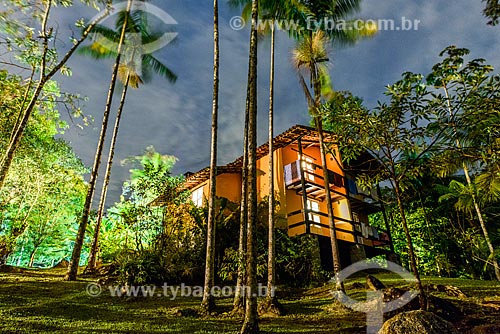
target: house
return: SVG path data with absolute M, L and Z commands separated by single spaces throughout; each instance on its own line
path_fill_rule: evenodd
M 329 224 L 325 196 L 325 189 L 317 131 L 307 126 L 296 125 L 274 138 L 274 179 L 276 196 L 280 203 L 278 214 L 286 218 L 286 223 L 279 227 L 287 230 L 290 236 L 309 234 L 317 236 L 319 243 L 321 260 L 325 269 L 331 269 L 332 261 Z M 375 188 L 367 190 L 357 186 L 354 175 L 348 173 L 342 164 L 338 149 L 334 145 L 332 151 L 327 154 L 327 165 L 329 172 L 330 187 L 336 232 L 343 267 L 365 258 L 393 252 L 388 223 L 385 231 L 370 226 L 368 216 L 383 210 Z M 217 196 L 226 198 L 234 202 L 239 202 L 241 198 L 241 176 L 242 156 L 235 161 L 217 169 Z M 192 201 L 200 207 L 209 194 L 209 167 L 187 176 L 186 186 L 192 193 Z M 269 189 L 269 148 L 267 143 L 257 148 L 257 184 L 259 201 L 268 195 Z M 355 163 L 368 168 L 372 156 L 367 155 Z M 331 141 L 332 134 L 325 131 L 325 142 Z

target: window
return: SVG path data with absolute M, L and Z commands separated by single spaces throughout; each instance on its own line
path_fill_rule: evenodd
M 304 169 L 305 177 L 306 179 L 310 181 L 314 181 L 315 177 L 314 176 L 315 168 L 314 161 L 312 158 L 305 156 L 302 160 L 301 158 L 302 164 L 302 168 Z
M 198 207 L 202 207 L 203 205 L 203 199 L 204 195 L 203 191 L 203 187 L 201 187 L 192 192 L 192 200 L 194 204 Z
M 308 213 L 308 220 L 319 224 L 320 222 L 320 215 L 313 213 L 314 212 L 321 212 L 320 211 L 319 206 L 319 202 L 313 201 L 308 199 L 307 202 L 307 209 L 311 211 L 314 211 Z

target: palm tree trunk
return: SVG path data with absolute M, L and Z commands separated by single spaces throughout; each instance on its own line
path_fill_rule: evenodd
M 243 143 L 244 141 L 242 164 L 242 176 L 241 180 L 242 184 L 241 200 L 240 205 L 240 216 L 239 237 L 238 260 L 238 264 L 237 281 L 235 295 L 233 302 L 233 309 L 231 313 L 236 314 L 244 312 L 245 305 L 244 300 L 245 295 L 244 294 L 243 288 L 245 284 L 245 272 L 246 244 L 246 225 L 248 218 L 248 149 L 248 120 L 249 118 L 248 97 L 245 110 L 244 131 Z
M 328 215 L 329 228 L 333 262 L 334 274 L 336 278 L 339 274 L 341 270 L 340 254 L 338 246 L 338 242 L 336 236 L 336 230 L 334 218 L 334 215 L 331 198 L 330 185 L 328 174 L 326 155 L 324 144 L 323 132 L 322 123 L 320 116 L 316 116 L 314 119 L 319 139 L 320 151 L 323 175 L 324 179 L 325 192 Z M 341 291 L 345 291 L 343 283 L 336 280 L 336 290 Z
M 275 25 L 273 20 L 271 28 L 271 47 L 270 70 L 270 82 L 269 105 L 269 177 L 268 218 L 269 216 L 268 223 L 269 228 L 268 235 L 268 270 L 267 293 L 267 299 L 271 301 L 275 301 L 275 279 L 276 275 L 275 268 L 275 238 L 274 209 L 275 205 L 274 186 L 274 151 L 273 147 L 274 129 L 273 125 L 274 121 L 274 87 L 275 65 Z
M 216 222 L 215 211 L 217 166 L 217 142 L 218 120 L 219 79 L 219 41 L 218 12 L 218 0 L 214 0 L 214 21 L 213 25 L 214 33 L 214 70 L 213 93 L 211 147 L 210 178 L 210 188 L 207 230 L 207 248 L 205 272 L 204 292 L 201 306 L 203 311 L 208 314 L 214 309 L 215 305 L 214 298 L 211 292 L 214 282 L 215 260 L 215 244 Z
M 107 192 L 110 180 L 111 172 L 115 150 L 116 142 L 118 134 L 121 117 L 125 102 L 130 78 L 128 75 L 123 88 L 120 102 L 115 121 L 108 157 L 107 165 L 102 189 L 100 199 L 99 206 L 97 214 L 94 234 L 87 267 L 86 272 L 93 272 L 96 268 L 98 249 L 98 244 L 101 225 L 104 211 Z
M 418 269 L 417 264 L 416 258 L 411 237 L 408 226 L 405 213 L 404 205 L 402 201 L 402 195 L 398 179 L 394 178 L 394 188 L 397 200 L 398 207 L 400 212 L 401 218 L 402 223 L 405 234 L 407 240 L 407 244 L 410 261 L 410 265 L 413 273 L 417 281 L 417 288 L 419 292 L 419 300 L 420 306 L 422 310 L 427 310 L 427 297 L 422 285 Z
M 111 80 L 106 103 L 99 140 L 94 160 L 93 168 L 90 177 L 88 189 L 82 215 L 73 250 L 72 255 L 65 278 L 65 280 L 72 281 L 76 280 L 77 273 L 86 230 L 89 218 L 92 200 L 94 194 L 96 181 L 98 176 L 98 172 L 101 160 L 108 123 L 111 106 L 121 58 L 121 51 L 125 36 L 127 24 L 127 20 L 124 20 L 119 43 Z M 130 12 L 131 7 L 133 0 L 128 0 L 126 13 Z
M 316 69 L 312 69 L 312 75 L 314 94 L 315 99 L 313 109 L 314 115 L 313 115 L 316 128 L 318 134 L 322 167 L 324 182 L 326 204 L 327 206 L 328 218 L 332 253 L 334 274 L 336 279 L 341 270 L 340 256 L 336 234 L 336 230 L 330 188 L 329 174 L 327 165 L 326 154 L 324 143 L 323 127 L 321 115 L 319 115 L 319 110 L 321 103 L 321 84 L 319 75 Z M 336 280 L 336 290 L 341 291 L 345 291 L 343 283 Z
M 268 266 L 267 289 L 266 297 L 264 301 L 259 307 L 259 313 L 271 313 L 279 316 L 283 314 L 283 307 L 277 298 L 275 293 L 276 289 L 275 284 L 276 277 L 275 242 L 275 217 L 274 170 L 274 150 L 273 146 L 274 130 L 274 88 L 275 66 L 275 22 L 273 19 L 271 29 L 271 47 L 270 70 L 269 112 L 269 139 L 268 143 L 269 147 L 269 185 L 268 208 Z
M 500 269 L 497 259 L 496 261 L 495 251 L 494 247 L 489 236 L 489 233 L 486 226 L 485 222 L 483 218 L 482 212 L 479 206 L 475 192 L 473 192 L 472 197 L 474 206 L 484 237 L 489 250 L 490 251 L 491 263 L 493 265 L 495 274 L 497 280 L 500 281 Z M 463 167 L 464 173 L 469 187 L 473 186 L 472 181 L 470 177 L 468 169 L 466 164 L 464 162 Z M 457 142 L 459 145 L 458 141 Z
M 248 92 L 249 120 L 248 135 L 249 139 L 248 154 L 248 209 L 246 267 L 246 290 L 247 295 L 244 321 L 239 334 L 252 334 L 259 333 L 257 306 L 257 294 L 256 263 L 257 253 L 256 240 L 257 206 L 257 172 L 256 163 L 257 133 L 257 49 L 258 43 L 257 34 L 258 4 L 258 0 L 252 0 L 252 23 L 250 41 L 248 78 Z

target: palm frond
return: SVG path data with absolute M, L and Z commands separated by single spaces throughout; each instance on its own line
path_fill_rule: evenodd
M 296 68 L 300 68 L 304 66 L 304 65 L 310 70 L 320 64 L 328 61 L 328 52 L 326 46 L 326 41 L 324 33 L 321 31 L 316 31 L 311 34 L 306 36 L 299 42 L 297 46 L 293 51 L 293 57 L 292 59 Z
M 82 55 L 89 56 L 95 59 L 107 59 L 114 58 L 116 57 L 116 53 L 109 50 L 101 44 L 97 42 L 94 42 L 94 43 L 90 45 L 82 46 L 78 49 L 78 53 Z
M 92 30 L 92 31 L 94 38 L 103 37 L 108 39 L 114 42 L 115 43 L 119 43 L 120 37 L 120 33 L 113 30 L 103 25 L 96 25 Z
M 486 171 L 479 175 L 475 178 L 475 182 L 476 186 L 480 192 L 480 196 L 481 202 L 486 203 L 492 203 L 500 201 L 500 174 L 495 171 Z
M 156 58 L 149 54 L 145 54 L 144 56 L 143 54 L 143 68 L 147 67 L 148 66 L 152 68 L 155 73 L 163 77 L 172 83 L 175 83 L 177 79 L 177 75 L 173 72 L 165 65 L 158 60 Z
M 247 5 L 250 1 L 251 0 L 228 0 L 227 2 L 230 7 L 235 8 L 240 8 Z
M 345 19 L 349 17 L 351 15 L 356 13 L 360 11 L 361 0 L 338 0 L 336 1 L 335 2 L 335 7 L 333 11 L 334 17 L 334 18 L 339 19 Z
M 143 84 L 143 80 L 141 79 L 140 74 L 136 71 L 135 71 L 134 67 L 129 64 L 120 64 L 118 70 L 118 77 L 120 81 L 124 84 L 126 83 L 128 78 L 128 85 L 133 88 L 136 89 L 138 88 L 140 84 Z

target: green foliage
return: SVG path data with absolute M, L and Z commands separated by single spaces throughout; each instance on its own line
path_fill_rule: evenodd
M 322 106 L 322 112 L 327 128 L 335 133 L 344 161 L 351 163 L 351 172 L 355 173 L 360 184 L 366 186 L 387 180 L 394 194 L 386 196 L 386 200 L 401 203 L 393 215 L 410 232 L 406 242 L 408 249 L 411 242 L 419 260 L 418 268 L 423 272 L 453 275 L 471 275 L 489 277 L 491 273 L 483 268 L 489 256 L 485 239 L 480 243 L 477 226 L 471 219 L 471 228 L 455 229 L 452 225 L 459 226 L 457 220 L 447 212 L 438 212 L 436 205 L 426 207 L 421 196 L 427 186 L 441 183 L 432 175 L 449 176 L 468 165 L 478 177 L 469 187 L 456 180 L 452 180 L 445 192 L 431 195 L 435 203 L 446 204 L 449 210 L 463 212 L 469 217 L 474 207 L 473 194 L 483 206 L 498 199 L 498 137 L 500 79 L 491 73 L 493 69 L 482 59 L 465 60 L 469 50 L 450 46 L 441 53 L 442 61 L 434 66 L 431 73 L 425 77 L 419 74 L 405 73 L 400 81 L 387 87 L 388 102 L 379 102 L 378 106 L 370 110 L 363 107 L 361 101 L 347 92 L 332 92 L 330 101 Z M 407 263 L 410 256 L 402 245 L 395 241 L 395 248 Z M 394 238 L 402 242 L 402 233 L 398 226 L 394 226 Z M 374 159 L 359 166 L 357 159 L 362 156 L 365 160 Z M 436 231 L 442 240 L 435 240 Z
M 276 229 L 276 267 L 277 283 L 297 287 L 305 287 L 322 283 L 328 281 L 328 273 L 322 269 L 320 261 L 317 255 L 318 241 L 313 237 L 309 236 L 289 237 L 286 231 L 280 229 Z M 237 248 L 226 248 L 223 261 L 218 272 L 220 279 L 226 282 L 230 281 L 235 283 L 238 264 L 238 252 Z M 259 280 L 265 281 L 267 274 L 267 251 L 265 242 L 266 238 L 260 238 L 258 253 L 257 276 Z M 266 230 L 263 224 L 259 226 L 259 235 L 264 235 Z
M 389 102 L 381 102 L 372 110 L 368 110 L 362 106 L 361 100 L 345 92 L 334 93 L 330 101 L 322 106 L 322 112 L 326 128 L 334 132 L 337 137 L 338 146 L 342 154 L 343 160 L 349 163 L 367 152 L 371 155 L 373 161 L 367 161 L 371 170 L 367 171 L 365 167 L 352 166 L 360 169 L 355 171 L 362 186 L 368 186 L 388 179 L 394 187 L 396 182 L 403 190 L 408 187 L 408 183 L 422 175 L 425 164 L 421 163 L 426 154 L 432 151 L 435 142 L 429 138 L 426 123 L 438 117 L 432 111 L 427 108 L 427 101 L 430 94 L 425 85 L 421 75 L 410 73 L 404 73 L 403 79 L 387 87 L 386 93 L 389 97 Z
M 305 287 L 321 283 L 325 283 L 329 278 L 329 273 L 322 269 L 320 260 L 318 256 L 318 242 L 315 237 L 307 236 L 289 237 L 287 232 L 278 229 L 276 234 L 277 238 L 276 248 L 277 252 L 276 260 L 277 268 L 277 279 L 279 283 L 295 286 Z
M 26 65 L 27 69 L 41 71 L 43 66 L 46 73 L 50 72 L 59 62 L 58 52 L 62 46 L 62 42 L 55 37 L 55 29 L 51 27 L 50 16 L 50 11 L 47 20 L 47 25 L 48 39 L 54 41 L 47 44 L 47 49 L 45 54 L 44 38 L 35 30 L 34 26 L 42 23 L 49 2 L 51 7 L 71 7 L 74 2 L 70 0 L 58 1 L 52 0 L 41 3 L 34 0 L 8 0 L 2 2 L 2 10 L 0 14 L 0 29 L 2 42 L 6 47 L 7 53 L 13 53 L 16 60 L 22 65 Z M 81 0 L 81 2 L 98 9 L 99 4 L 104 5 L 110 1 L 105 0 Z M 63 72 L 69 73 L 69 67 L 64 67 Z
M 149 249 L 139 252 L 124 251 L 117 256 L 114 263 L 117 267 L 118 280 L 120 284 L 135 285 L 153 284 L 162 285 L 165 283 L 174 284 L 186 283 L 187 284 L 198 283 L 202 280 L 200 263 L 201 257 L 196 259 L 200 254 L 193 256 L 193 252 L 188 251 L 172 252 L 167 249 L 160 250 L 156 249 Z
M 100 251 L 100 258 L 103 263 L 111 263 L 125 249 L 129 249 L 133 248 L 133 244 L 131 242 L 129 227 L 118 213 L 112 207 L 108 211 L 108 217 L 103 217 L 99 239 Z
M 498 24 L 500 16 L 500 4 L 498 0 L 483 0 L 483 2 L 486 2 L 486 6 L 483 12 L 485 16 L 489 19 L 488 24 L 488 25 L 492 25 L 494 26 Z
M 406 215 L 415 251 L 419 260 L 418 265 L 421 274 L 445 277 L 477 278 L 488 279 L 494 278 L 494 274 L 491 266 L 484 266 L 490 255 L 475 215 L 471 214 L 470 207 L 466 210 L 462 210 L 457 204 L 461 195 L 470 199 L 470 194 L 461 194 L 460 191 L 465 189 L 463 178 L 451 179 L 441 179 L 432 175 L 430 170 L 423 177 L 412 184 L 405 193 L 405 201 Z M 405 236 L 399 226 L 401 218 L 390 189 L 383 189 L 383 196 L 387 203 L 386 209 L 392 228 L 393 243 L 397 254 L 401 256 L 403 265 L 408 266 L 409 262 L 408 253 Z M 498 216 L 498 205 L 491 205 L 484 208 L 484 218 L 489 220 L 490 235 L 494 243 L 498 245 L 500 241 L 498 231 L 500 227 L 494 218 Z M 385 229 L 382 213 L 370 216 L 372 225 Z
M 4 187 L 0 191 L 0 237 L 1 241 L 0 251 L 3 258 L 11 253 L 11 259 L 24 265 L 30 263 L 28 253 L 35 252 L 38 264 L 50 265 L 54 260 L 58 262 L 67 255 L 68 250 L 71 246 L 67 239 L 69 231 L 80 213 L 86 186 L 83 177 L 86 170 L 67 143 L 54 137 L 63 132 L 67 125 L 61 120 L 56 104 L 61 95 L 58 85 L 51 80 L 44 88 L 41 95 L 43 99 L 38 104 L 29 122 Z M 0 117 L 0 147 L 6 148 L 12 131 L 19 118 L 19 111 L 30 95 L 30 85 L 24 83 L 20 77 L 11 75 L 5 71 L 0 71 L 0 92 L 1 90 L 0 103 L 2 110 Z
M 430 129 L 434 135 L 440 135 L 442 151 L 434 160 L 438 172 L 442 175 L 451 175 L 465 164 L 482 172 L 488 172 L 493 178 L 500 169 L 500 145 L 500 133 L 498 129 L 498 123 L 500 119 L 500 109 L 497 102 L 500 98 L 500 76 L 492 74 L 493 66 L 486 64 L 485 59 L 474 59 L 467 61 L 468 50 L 452 46 L 445 49 L 441 54 L 443 58 L 442 62 L 434 66 L 432 73 L 427 76 L 427 83 L 437 89 L 433 94 L 432 108 L 436 110 L 440 117 L 437 121 L 430 125 Z
M 117 257 L 116 262 L 115 262 L 119 269 L 118 268 L 119 279 L 121 283 L 131 285 L 160 284 L 164 282 L 169 282 L 168 278 L 167 267 L 162 258 L 158 253 L 148 250 L 137 254 L 128 254 L 126 253 L 121 256 Z
M 204 238 L 203 219 L 200 219 L 200 211 L 190 202 L 189 193 L 183 190 L 183 176 L 171 176 L 171 170 L 177 159 L 173 156 L 163 155 L 155 151 L 153 147 L 148 147 L 144 155 L 133 157 L 125 161 L 139 166 L 130 170 L 130 180 L 124 183 L 121 201 L 108 210 L 108 215 L 103 222 L 103 230 L 101 235 L 102 259 L 108 262 L 114 262 L 121 282 L 129 284 L 157 284 L 167 282 L 191 282 L 199 280 L 203 265 L 203 250 Z
M 452 200 L 456 200 L 454 206 L 458 211 L 465 212 L 471 215 L 474 209 L 473 197 L 474 191 L 473 187 L 465 185 L 457 180 L 452 180 L 449 185 L 446 193 L 439 198 L 440 202 Z

